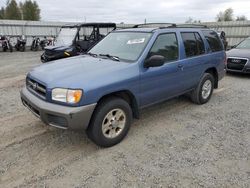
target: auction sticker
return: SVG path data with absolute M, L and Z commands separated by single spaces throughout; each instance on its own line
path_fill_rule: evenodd
M 128 41 L 127 44 L 130 44 L 128 45 L 133 44 L 137 44 L 144 43 L 145 39 L 146 38 L 141 38 L 139 39 L 133 39 Z

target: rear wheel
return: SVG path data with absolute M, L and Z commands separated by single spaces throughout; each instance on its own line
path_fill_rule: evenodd
M 192 91 L 191 96 L 191 98 L 194 103 L 201 104 L 207 103 L 210 99 L 212 95 L 214 87 L 214 76 L 209 73 L 205 73 L 202 77 L 198 85 L 194 91 Z
M 90 139 L 96 144 L 103 147 L 110 147 L 114 145 L 119 143 L 126 136 L 131 124 L 132 120 L 132 111 L 128 103 L 122 99 L 120 98 L 115 97 L 111 97 L 106 99 L 100 103 L 95 111 L 88 129 L 87 128 L 87 133 Z
M 23 45 L 20 46 L 20 51 L 23 52 L 25 51 L 25 46 Z

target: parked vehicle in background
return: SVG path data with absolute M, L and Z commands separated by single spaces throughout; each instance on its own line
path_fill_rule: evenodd
M 44 36 L 44 38 L 40 41 L 40 45 L 42 49 L 43 51 L 47 45 L 48 47 L 48 41 L 46 36 Z
M 9 38 L 6 36 L 0 36 L 0 45 L 5 53 L 8 49 L 10 52 L 13 52 L 13 47 L 10 42 Z
M 17 41 L 15 45 L 15 49 L 18 51 L 24 52 L 25 50 L 26 42 L 26 38 L 23 34 L 22 36 L 18 36 Z
M 117 28 L 115 23 L 83 23 L 83 24 L 63 26 L 60 31 L 59 34 L 56 39 L 55 46 L 50 46 L 45 48 L 45 52 L 42 54 L 41 59 L 42 62 L 47 62 L 53 60 L 70 57 L 78 55 L 85 52 L 95 45 L 98 42 L 102 39 L 111 31 Z
M 234 48 L 228 51 L 227 52 L 227 71 L 230 72 L 231 72 L 250 73 L 250 37 L 248 38 L 247 38 L 237 45 L 233 47 Z
M 80 130 L 85 129 L 90 139 L 100 146 L 107 147 L 117 144 L 125 137 L 130 127 L 133 117 L 139 118 L 140 109 L 183 94 L 188 94 L 194 103 L 205 104 L 210 100 L 214 88 L 218 88 L 218 82 L 223 78 L 225 71 L 226 56 L 222 42 L 216 32 L 205 27 L 183 27 L 172 24 L 166 27 L 146 28 L 135 28 L 113 31 L 97 44 L 85 55 L 56 61 L 36 68 L 29 72 L 26 79 L 26 86 L 21 91 L 21 99 L 24 105 L 45 123 L 49 125 L 64 129 Z
M 40 38 L 35 36 L 33 36 L 33 38 L 31 46 L 31 51 L 37 51 L 39 48 L 40 42 Z
M 46 42 L 46 46 L 54 46 L 55 44 L 55 37 L 53 36 L 49 36 L 51 37 L 45 37 L 46 41 L 44 42 Z

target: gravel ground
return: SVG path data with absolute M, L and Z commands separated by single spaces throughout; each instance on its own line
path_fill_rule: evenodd
M 135 120 L 126 138 L 119 144 L 111 148 L 103 149 L 96 146 L 88 139 L 84 132 L 75 132 L 56 129 L 45 125 L 22 106 L 19 96 L 20 89 L 24 84 L 25 75 L 31 68 L 40 64 L 39 58 L 40 52 L 32 52 L 16 53 L 0 53 L 0 187 L 78 187 L 167 187 L 171 188 L 178 187 L 250 187 L 250 76 L 246 76 L 234 74 L 227 75 L 220 83 L 220 87 L 215 92 L 210 102 L 201 106 L 193 104 L 186 97 L 180 97 L 143 110 L 140 120 Z

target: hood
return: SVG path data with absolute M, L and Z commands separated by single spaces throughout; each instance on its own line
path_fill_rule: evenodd
M 56 51 L 64 51 L 68 49 L 71 49 L 71 46 L 49 46 L 45 47 L 45 50 Z
M 136 72 L 137 69 L 133 68 L 137 63 L 130 63 L 114 61 L 109 59 L 104 59 L 83 55 L 70 58 L 67 58 L 47 63 L 33 69 L 29 74 L 30 77 L 38 80 L 44 84 L 49 88 L 59 87 L 70 88 L 90 88 L 95 85 L 104 85 L 113 81 L 117 81 L 118 78 L 123 79 L 121 78 L 127 77 Z
M 250 49 L 240 49 L 234 48 L 236 49 L 232 49 L 228 51 L 227 52 L 227 57 L 237 57 L 246 58 L 250 59 Z

